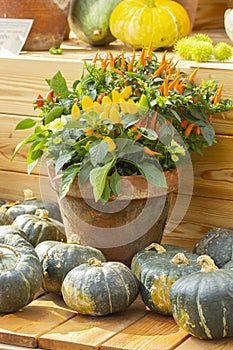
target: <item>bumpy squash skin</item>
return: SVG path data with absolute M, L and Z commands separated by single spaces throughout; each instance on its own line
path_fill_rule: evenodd
M 137 297 L 139 290 L 139 285 L 137 279 L 129 268 L 122 263 L 112 261 L 102 263 L 102 266 L 91 266 L 87 263 L 74 268 L 68 273 L 63 282 L 62 287 L 62 295 L 67 306 L 81 314 L 96 316 L 102 316 L 126 310 L 126 309 Z
M 66 241 L 66 237 L 64 233 L 60 230 L 61 228 L 61 222 L 57 226 L 54 220 L 40 218 L 39 216 L 31 214 L 23 214 L 16 217 L 12 224 L 12 225 L 17 227 L 24 231 L 28 237 L 30 242 L 34 247 L 41 242 L 47 240 Z
M 214 261 L 216 265 L 220 268 L 232 259 L 233 253 L 233 228 L 213 228 L 207 232 L 207 234 L 201 237 L 195 247 L 193 253 L 200 255 L 206 254 L 210 256 Z
M 172 312 L 175 320 L 179 326 L 192 335 L 201 339 L 218 339 L 233 336 L 233 271 L 220 269 L 215 271 L 206 273 L 204 272 L 198 272 L 181 278 L 172 285 L 171 290 Z
M 33 199 L 31 200 L 26 200 L 19 204 L 13 206 L 8 209 L 7 212 L 14 220 L 17 216 L 24 214 L 35 214 L 36 210 L 39 209 L 44 209 L 48 210 L 50 218 L 62 222 L 62 219 L 60 211 L 59 206 L 57 203 L 41 201 L 42 200 Z
M 189 260 L 189 266 L 184 263 L 180 264 L 176 264 L 172 262 L 172 258 L 177 254 L 173 252 L 166 252 L 164 253 L 151 255 L 144 258 L 144 261 L 140 261 L 140 267 L 135 263 L 131 268 L 140 282 L 140 292 L 144 303 L 150 310 L 163 315 L 172 315 L 172 307 L 170 297 L 170 289 L 174 282 L 180 278 L 180 277 L 200 270 L 200 266 L 197 262 L 197 256 L 190 253 L 185 253 L 185 257 Z
M 158 251 L 154 248 L 148 250 L 147 249 L 143 249 L 137 252 L 134 256 L 131 262 L 131 268 L 134 273 L 137 277 L 139 279 L 140 279 L 140 275 L 141 267 L 144 263 L 146 259 L 153 259 L 153 256 L 162 253 L 156 252 Z M 188 253 L 188 251 L 186 248 L 175 245 L 169 244 L 163 244 L 159 245 L 166 250 L 168 252 L 177 253 L 179 252 Z
M 2 211 L 0 209 L 0 225 L 11 225 L 13 221 L 12 217 L 7 213 L 8 212 Z
M 19 228 L 12 225 L 4 225 L 0 226 L 0 235 L 4 236 L 8 234 L 20 235 L 23 238 L 28 242 L 30 243 L 28 236 L 26 235 L 24 231 Z
M 78 38 L 79 39 L 92 45 L 97 46 L 106 45 L 116 39 L 110 31 L 109 26 L 109 20 L 111 12 L 114 8 L 121 0 L 84 0 L 71 0 L 70 9 L 68 20 L 71 30 L 75 33 Z
M 36 253 L 31 244 L 18 234 L 10 233 L 5 234 L 0 234 L 0 313 L 8 313 L 15 312 L 27 305 L 33 300 L 36 292 L 40 289 L 42 280 L 42 270 L 40 262 Z
M 113 35 L 125 43 L 127 45 L 139 49 L 149 45 L 152 41 L 153 49 L 166 48 L 171 47 L 178 40 L 188 35 L 190 30 L 190 22 L 189 17 L 185 9 L 179 4 L 174 1 L 166 0 L 126 0 L 119 3 L 112 12 L 109 23 L 110 29 Z M 152 6 L 148 5 L 149 2 Z
M 44 241 L 37 245 L 35 248 L 42 266 L 43 274 L 42 286 L 44 290 L 48 292 L 52 292 L 57 294 L 61 294 L 61 286 L 64 279 L 68 272 L 75 267 L 87 262 L 90 258 L 94 257 L 102 261 L 106 260 L 103 254 L 98 249 L 86 246 L 82 246 L 77 244 L 52 241 Z

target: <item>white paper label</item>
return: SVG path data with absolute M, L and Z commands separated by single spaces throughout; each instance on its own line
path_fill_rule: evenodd
M 20 19 L 4 18 L 0 18 L 0 55 L 5 57 L 9 56 L 18 55 L 22 49 L 25 42 L 30 31 L 34 19 Z

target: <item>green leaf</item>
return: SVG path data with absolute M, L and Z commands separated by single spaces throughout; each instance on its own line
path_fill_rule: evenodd
M 103 202 L 107 202 L 110 198 L 111 191 L 108 181 L 107 182 L 106 180 L 105 185 L 101 198 L 101 199 Z
M 15 130 L 22 130 L 31 128 L 35 126 L 36 124 L 36 120 L 29 118 L 27 118 L 21 121 L 16 125 Z
M 149 163 L 144 163 L 140 165 L 140 169 L 142 173 L 142 174 L 147 180 L 149 182 L 152 184 L 157 187 L 167 188 L 166 178 L 165 177 L 163 171 L 162 171 L 156 167 L 156 165 Z
M 62 175 L 62 179 L 59 191 L 59 198 L 61 199 L 65 197 L 69 190 L 72 184 L 80 169 L 77 165 L 73 165 L 64 170 L 63 171 Z
M 108 152 L 108 146 L 107 142 L 103 142 L 102 140 L 102 142 L 95 144 L 92 146 L 91 146 L 89 150 L 91 163 L 94 165 L 92 166 L 96 166 L 101 163 L 107 154 Z
M 205 125 L 207 126 L 201 126 L 201 131 L 203 136 L 207 142 L 210 147 L 213 143 L 215 138 L 215 132 L 214 128 L 210 125 Z
M 115 160 L 114 158 L 112 161 L 104 165 L 105 166 L 95 168 L 91 170 L 90 175 L 90 182 L 93 187 L 93 191 L 95 200 L 96 202 L 101 199 L 105 186 L 107 180 L 107 176 Z
M 110 187 L 115 196 L 119 196 L 119 195 L 121 191 L 122 185 L 121 181 L 121 177 L 117 171 L 116 171 L 111 175 L 110 180 Z
M 45 116 L 45 124 L 47 124 L 51 122 L 57 118 L 59 118 L 62 114 L 64 110 L 64 107 L 62 106 L 54 106 Z
M 62 75 L 60 71 L 58 71 L 53 77 L 51 80 L 46 80 L 50 87 L 50 88 L 54 90 L 55 95 L 60 95 L 61 98 L 64 98 L 68 96 L 69 92 L 65 78 Z
M 72 157 L 72 151 L 70 154 L 70 152 L 65 154 L 58 156 L 60 157 L 56 160 L 55 165 L 55 171 L 57 174 L 59 170 L 61 170 L 65 163 L 66 164 Z

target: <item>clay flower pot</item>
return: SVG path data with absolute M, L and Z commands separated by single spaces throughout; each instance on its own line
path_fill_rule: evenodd
M 0 0 L 0 17 L 4 18 L 33 19 L 34 21 L 28 37 L 22 50 L 37 51 L 49 50 L 51 46 L 59 47 L 63 40 L 67 25 L 67 19 L 70 0 L 5 0 Z
M 95 202 L 92 193 L 92 188 L 88 183 L 80 189 L 77 177 L 67 195 L 62 200 L 58 199 L 68 241 L 77 241 L 84 245 L 88 245 L 100 249 L 108 260 L 120 261 L 129 266 L 132 258 L 135 253 L 153 242 L 161 243 L 164 229 L 167 219 L 172 193 L 177 186 L 178 178 L 177 172 L 164 172 L 167 181 L 168 187 L 167 189 L 156 187 L 148 184 L 147 180 L 141 176 L 126 176 L 122 177 L 122 194 L 118 197 L 104 204 Z M 60 179 L 56 177 L 52 166 L 48 166 L 48 170 L 49 178 L 53 189 L 59 194 Z

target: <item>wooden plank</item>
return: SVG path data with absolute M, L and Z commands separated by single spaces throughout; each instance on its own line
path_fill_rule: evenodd
M 202 235 L 206 234 L 208 230 L 214 227 L 233 227 L 233 208 L 232 201 L 225 200 L 213 198 L 207 198 L 203 197 L 193 196 L 190 205 L 184 217 L 181 222 L 172 222 L 169 226 L 169 221 L 165 229 L 163 240 L 165 242 L 171 242 L 185 246 L 189 249 L 194 246 L 194 245 Z M 179 208 L 182 214 L 182 210 L 186 210 L 188 208 Z M 171 226 L 174 229 L 171 232 Z
M 154 313 L 149 313 L 147 316 L 141 319 L 119 333 L 101 345 L 100 350 L 110 350 L 114 349 L 119 350 L 130 350 L 128 349 L 140 350 L 144 349 L 149 350 L 169 350 L 173 349 L 187 338 L 190 336 L 187 333 L 179 328 L 172 317 L 159 315 Z
M 37 199 L 41 199 L 45 201 L 58 201 L 55 193 L 52 189 L 50 185 L 49 180 L 47 176 L 29 175 L 22 173 L 4 171 L 0 170 L 0 198 L 7 200 L 13 200 L 11 201 L 19 200 L 23 200 L 24 196 L 23 191 L 28 188 L 32 190 Z
M 1 318 L 0 331 L 0 343 L 22 346 L 32 348 L 36 348 L 38 345 L 38 339 L 40 335 L 47 332 L 75 316 L 75 313 L 66 307 L 61 297 L 48 294 L 38 299 L 35 300 L 21 310 L 15 313 L 5 315 Z
M 82 350 L 99 349 L 100 345 L 105 341 L 119 332 L 123 331 L 128 326 L 143 317 L 146 313 L 145 305 L 142 302 L 139 297 L 126 311 L 103 317 L 95 317 L 78 315 L 70 320 L 49 332 L 39 337 L 39 347 L 51 350 Z
M 0 350 L 28 350 L 28 347 L 23 347 L 19 346 L 21 347 L 10 345 L 4 344 L 0 344 Z M 37 350 L 43 350 L 41 349 L 37 348 Z
M 210 350 L 208 349 L 215 350 L 232 350 L 233 348 L 233 339 L 231 338 L 226 338 L 218 340 L 202 340 L 192 337 L 190 337 L 179 346 L 175 349 L 178 350 Z

